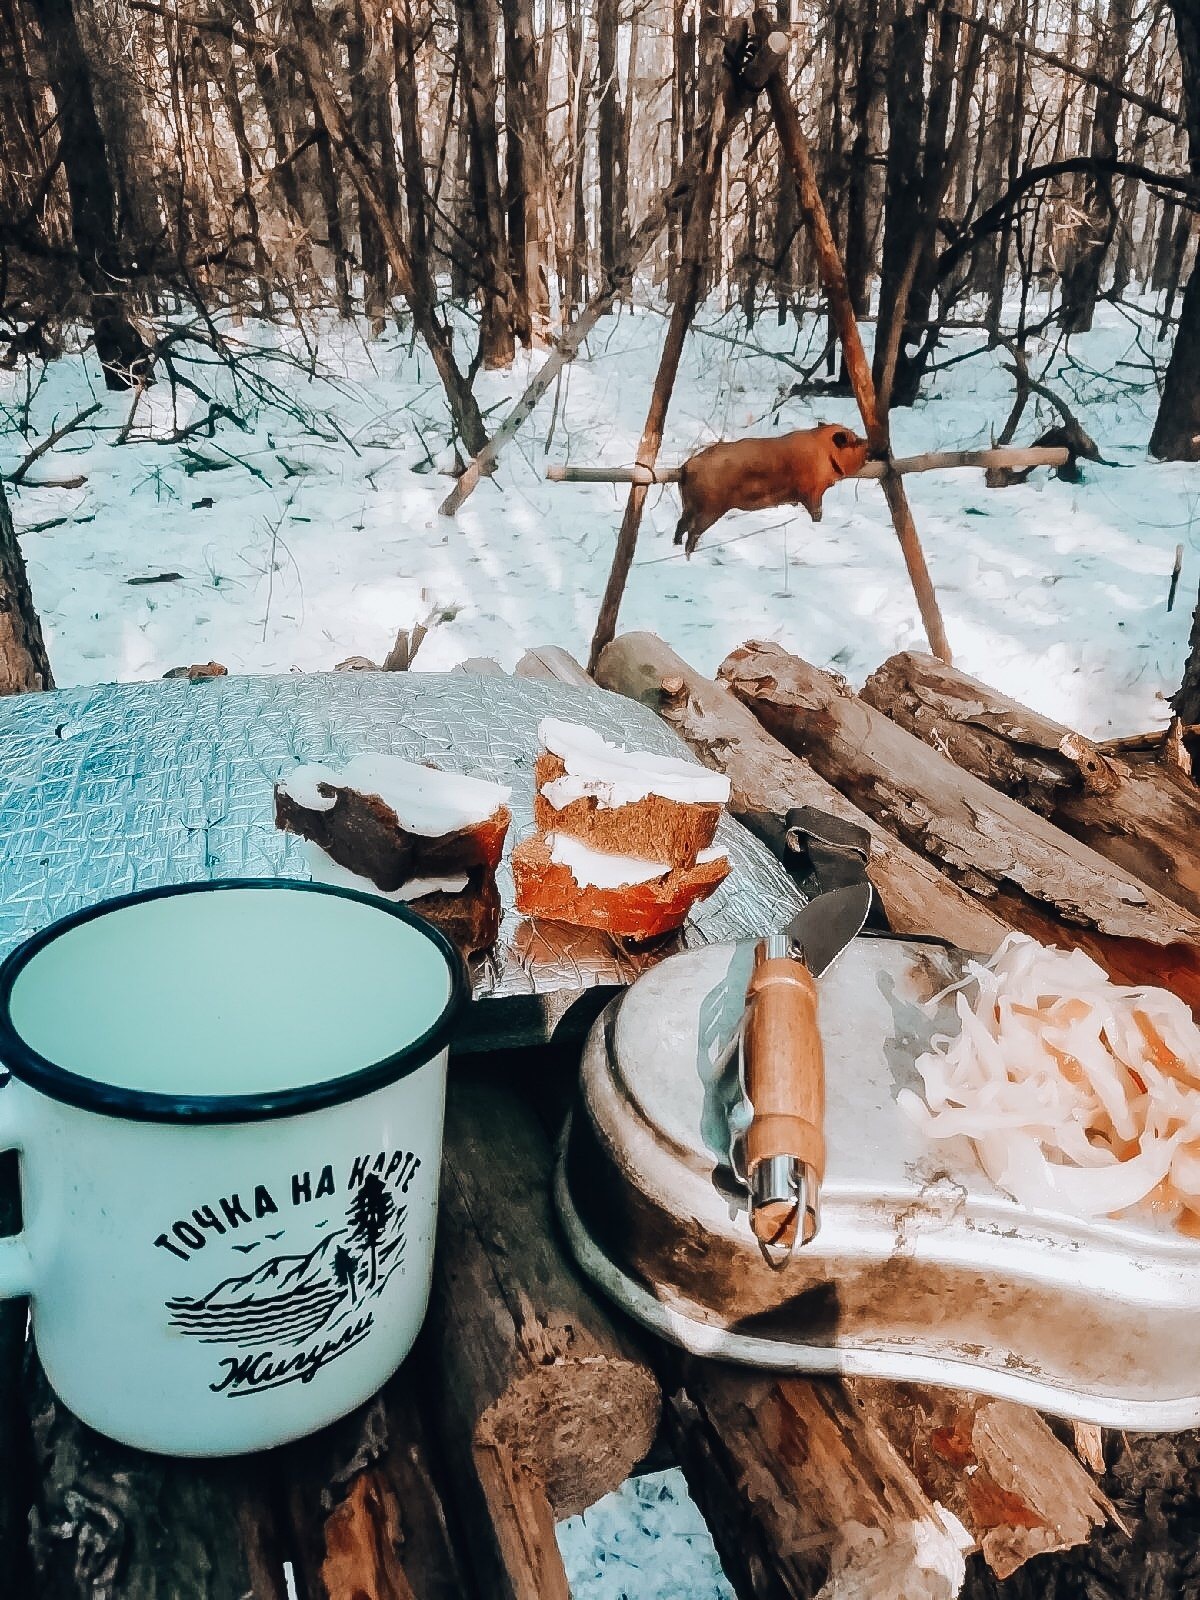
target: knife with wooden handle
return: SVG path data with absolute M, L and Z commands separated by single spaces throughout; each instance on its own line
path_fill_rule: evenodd
M 738 1140 L 737 1162 L 748 1186 L 750 1224 L 771 1265 L 783 1264 L 797 1247 L 809 1243 L 819 1228 L 819 1197 L 825 1169 L 825 1066 L 819 1026 L 816 981 L 864 926 L 871 904 L 871 885 L 865 881 L 816 896 L 782 932 L 765 937 L 756 947 L 740 1041 L 742 1086 L 751 1121 Z

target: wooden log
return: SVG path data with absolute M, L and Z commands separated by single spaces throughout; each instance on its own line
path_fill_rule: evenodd
M 956 882 L 990 901 L 1000 916 L 1043 940 L 1086 948 L 1120 981 L 1170 986 L 1193 1006 L 1200 1006 L 1200 920 L 1069 836 L 929 748 L 851 692 L 846 684 L 769 643 L 751 643 L 732 653 L 720 667 L 720 677 L 781 742 L 810 761 L 822 775 L 913 848 L 933 857 Z
M 865 1427 L 882 1430 L 917 1478 L 925 1495 L 960 1519 L 989 1568 L 1003 1580 L 1034 1557 L 1078 1547 L 1116 1513 L 1078 1457 L 1036 1411 L 1010 1402 L 967 1395 L 953 1390 L 855 1379 L 846 1383 Z
M 482 1591 L 523 1600 L 567 1599 L 566 1581 L 553 1535 L 554 1520 L 574 1515 L 620 1484 L 654 1441 L 660 1413 L 659 1383 L 633 1343 L 583 1286 L 558 1245 L 551 1210 L 552 1148 L 535 1115 L 511 1089 L 458 1072 L 451 1080 L 447 1109 L 438 1250 L 426 1348 L 433 1374 L 437 1423 L 443 1451 L 465 1500 L 467 1534 Z
M 333 1426 L 280 1452 L 278 1464 L 294 1548 L 294 1582 L 301 1600 L 444 1600 L 468 1600 L 475 1592 L 455 1551 L 450 1521 L 452 1514 L 439 1483 L 419 1407 L 420 1377 L 410 1360 L 373 1400 Z
M 852 1401 L 840 1383 L 770 1379 L 753 1373 L 694 1363 L 683 1388 L 668 1398 L 667 1431 L 739 1600 L 850 1600 L 850 1596 L 904 1596 L 908 1600 L 951 1600 L 961 1592 L 970 1538 L 930 1504 L 914 1475 L 882 1433 L 863 1430 Z
M 527 651 L 518 662 L 514 670 L 515 676 L 532 681 L 558 682 L 578 687 L 590 687 L 593 681 L 579 662 L 563 648 L 553 645 L 534 647 Z
M 904 653 L 890 658 L 866 681 L 861 698 L 902 727 L 950 757 L 952 761 L 1056 824 L 1189 911 L 1200 915 L 1200 788 L 1173 767 L 1154 764 L 1129 765 L 1104 754 L 1093 742 L 927 655 Z
M 724 686 L 705 679 L 653 634 L 631 633 L 620 636 L 602 654 L 595 678 L 601 685 L 649 705 L 682 736 L 702 762 L 729 775 L 733 790 L 730 807 L 735 816 L 764 811 L 782 816 L 791 806 L 810 805 L 868 829 L 872 837 L 868 872 L 895 932 L 940 935 L 969 950 L 991 953 L 1010 929 L 1000 917 L 947 878 L 924 856 L 907 847 L 823 779 L 808 762 L 788 752 Z
M 796 181 L 800 210 L 811 237 L 818 268 L 845 358 L 847 371 L 873 453 L 887 465 L 891 457 L 890 426 L 886 410 L 879 406 L 872 375 L 861 340 L 845 273 L 820 192 L 811 156 L 784 73 L 779 70 L 768 81 L 767 90 L 783 153 Z M 931 650 L 941 659 L 950 661 L 950 650 L 939 606 L 901 477 L 892 470 L 886 470 L 881 481 Z M 755 28 L 760 38 L 767 36 L 775 24 L 768 8 L 760 3 L 755 10 Z
M 992 469 L 1066 465 L 1070 452 L 1061 448 L 1031 447 L 925 453 L 892 461 L 890 470 L 901 475 L 962 468 Z M 679 465 L 644 467 L 597 467 L 558 464 L 547 467 L 545 477 L 550 482 L 596 483 L 601 482 L 637 483 L 646 486 L 678 482 L 682 471 Z M 852 477 L 877 480 L 883 478 L 888 468 L 886 463 L 873 459 Z
M 270 1457 L 249 1457 L 209 1462 L 153 1456 L 110 1442 L 84 1425 L 54 1396 L 35 1357 L 30 1359 L 25 1386 L 34 1444 L 35 1498 L 28 1523 L 36 1600 L 241 1600 L 288 1600 L 283 1565 L 288 1552 L 281 1542 L 271 1507 L 273 1475 Z
M 938 1600 L 958 1594 L 966 1575 L 966 1557 L 977 1549 L 992 1572 L 1005 1578 L 1033 1556 L 1080 1546 L 1112 1511 L 1081 1463 L 1034 1411 L 1008 1403 L 920 1387 L 872 1381 L 778 1379 L 690 1361 L 682 1386 L 667 1400 L 668 1433 L 739 1596 L 833 1600 L 904 1595 L 909 1600 Z

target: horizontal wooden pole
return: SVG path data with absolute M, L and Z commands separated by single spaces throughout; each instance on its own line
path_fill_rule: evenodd
M 991 469 L 995 468 L 1022 469 L 1038 467 L 1059 467 L 1067 464 L 1070 452 L 1064 447 L 1031 447 L 1027 448 L 998 448 L 970 451 L 932 452 L 894 460 L 894 468 L 900 475 L 959 468 Z M 588 467 L 567 464 L 548 466 L 545 476 L 548 481 L 579 483 L 635 483 L 647 486 L 680 481 L 681 466 Z M 867 479 L 881 479 L 884 473 L 884 462 L 873 460 L 867 462 L 856 476 Z

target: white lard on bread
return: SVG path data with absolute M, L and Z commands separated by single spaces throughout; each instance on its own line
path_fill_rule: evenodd
M 687 760 L 640 751 L 631 751 L 608 741 L 592 729 L 547 717 L 539 725 L 539 738 L 545 750 L 558 757 L 566 770 L 563 776 L 542 785 L 540 791 L 553 807 L 561 810 L 574 801 L 591 797 L 600 808 L 611 809 L 656 796 L 675 803 L 725 805 L 732 789 L 728 777 Z

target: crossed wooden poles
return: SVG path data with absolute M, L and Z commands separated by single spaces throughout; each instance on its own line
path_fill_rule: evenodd
M 765 87 L 782 149 L 796 180 L 803 220 L 807 226 L 854 393 L 907 568 L 932 653 L 949 664 L 952 654 L 901 476 L 892 457 L 889 419 L 879 404 L 851 301 L 844 269 L 820 194 L 811 157 L 783 71 L 790 39 L 776 25 L 765 6 L 756 7 L 752 32 L 744 20 L 725 48 L 721 88 L 704 131 L 670 186 L 660 195 L 630 239 L 617 266 L 559 340 L 529 386 L 484 447 L 469 464 L 439 510 L 452 516 L 475 488 L 599 320 L 631 281 L 638 263 L 674 212 L 685 217 L 682 259 L 667 331 L 610 571 L 591 646 L 589 670 L 615 635 L 618 611 L 634 555 L 648 487 L 657 480 L 655 471 L 669 404 L 687 334 L 703 291 L 712 215 L 724 150 L 739 121 Z

